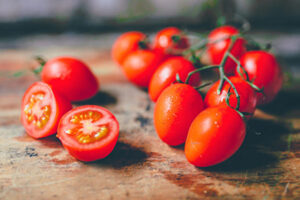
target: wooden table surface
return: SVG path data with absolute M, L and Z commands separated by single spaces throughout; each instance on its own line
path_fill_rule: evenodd
M 300 91 L 298 87 L 287 88 L 281 92 L 274 102 L 256 111 L 255 118 L 249 121 L 246 138 L 242 147 L 232 158 L 220 165 L 208 168 L 197 168 L 191 165 L 186 161 L 182 146 L 174 148 L 167 145 L 160 141 L 155 132 L 152 119 L 154 105 L 149 99 L 146 92 L 128 83 L 117 66 L 111 61 L 109 52 L 95 47 L 66 48 L 58 46 L 54 48 L 43 47 L 8 49 L 3 48 L 0 53 L 0 199 L 145 199 L 296 199 L 300 199 Z M 76 56 L 82 59 L 91 66 L 101 83 L 101 89 L 95 97 L 79 104 L 94 104 L 103 106 L 111 110 L 116 116 L 120 123 L 120 136 L 115 149 L 107 158 L 96 162 L 84 163 L 76 160 L 70 156 L 55 137 L 36 140 L 28 136 L 20 122 L 20 105 L 22 96 L 27 87 L 39 78 L 29 74 L 19 78 L 11 78 L 9 74 L 24 69 L 28 69 L 37 64 L 31 59 L 34 54 L 45 55 L 49 58 L 59 55 L 67 55 Z

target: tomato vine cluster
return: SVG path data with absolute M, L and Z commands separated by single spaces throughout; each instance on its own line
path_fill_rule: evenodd
M 42 82 L 37 82 L 30 86 L 25 93 L 22 101 L 21 120 L 28 134 L 34 138 L 38 139 L 52 135 L 56 133 L 63 145 L 71 155 L 80 160 L 85 161 L 92 161 L 103 158 L 110 154 L 116 144 L 119 133 L 119 126 L 118 122 L 112 113 L 103 107 L 92 105 L 81 106 L 73 109 L 71 102 L 76 102 L 88 99 L 94 96 L 99 91 L 99 83 L 95 76 L 85 63 L 75 58 L 67 57 L 58 57 L 46 62 L 39 58 L 41 67 L 34 72 L 41 73 Z
M 156 102 L 154 113 L 154 123 L 156 131 L 161 140 L 171 146 L 176 146 L 185 143 L 185 153 L 187 160 L 195 166 L 204 167 L 215 165 L 224 161 L 233 155 L 242 144 L 246 133 L 246 122 L 253 114 L 256 106 L 268 103 L 272 101 L 281 88 L 283 77 L 278 63 L 272 54 L 261 48 L 259 44 L 247 39 L 246 35 L 234 27 L 230 26 L 223 26 L 215 29 L 209 34 L 204 45 L 202 43 L 191 45 L 187 34 L 175 27 L 169 27 L 162 30 L 155 35 L 153 43 L 149 42 L 147 36 L 140 32 L 127 32 L 120 36 L 115 42 L 112 49 L 112 57 L 120 66 L 129 81 L 140 87 L 148 88 L 149 95 L 152 101 Z M 201 71 L 213 69 L 219 74 L 220 80 L 214 83 L 206 94 L 204 100 L 198 89 L 208 85 L 201 83 Z M 206 58 L 207 66 L 203 66 L 201 62 L 201 56 Z M 254 46 L 259 50 L 249 50 L 248 46 Z

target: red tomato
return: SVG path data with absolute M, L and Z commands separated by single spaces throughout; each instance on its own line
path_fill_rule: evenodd
M 175 27 L 168 27 L 164 29 L 163 29 L 157 33 L 157 34 L 154 39 L 154 49 L 161 51 L 166 54 L 170 54 L 169 53 L 173 54 L 175 53 L 176 54 L 189 47 L 189 43 L 187 38 L 181 30 Z M 175 40 L 179 39 L 178 40 L 178 41 Z
M 123 65 L 123 70 L 126 76 L 130 81 L 138 86 L 143 87 L 148 87 L 151 78 L 157 68 L 161 62 L 163 58 L 162 54 L 156 51 L 144 50 L 139 50 L 130 54 L 124 62 Z
M 129 54 L 139 49 L 140 43 L 146 39 L 146 35 L 140 32 L 132 31 L 134 32 L 128 32 L 123 34 L 119 37 L 117 39 L 113 45 L 112 50 L 112 56 L 113 60 L 121 66 L 122 66 L 123 62 Z
M 151 99 L 155 102 L 163 90 L 171 84 L 176 80 L 176 74 L 178 73 L 182 81 L 184 81 L 187 77 L 188 73 L 196 69 L 191 62 L 182 57 L 177 56 L 179 57 L 173 57 L 168 59 L 161 64 L 155 72 L 152 77 L 149 86 L 149 94 Z M 193 86 L 198 86 L 200 82 L 200 75 L 201 74 L 197 73 L 193 75 L 192 75 L 189 81 L 189 84 Z
M 192 164 L 199 167 L 206 167 L 210 166 L 215 165 L 224 161 L 230 157 L 238 150 L 242 143 L 245 137 L 246 130 L 246 126 L 241 116 L 233 109 L 227 106 L 217 106 L 208 108 L 203 111 L 195 118 L 190 127 L 187 138 L 185 146 L 185 154 L 188 161 Z
M 114 148 L 116 144 L 118 138 L 119 132 L 119 124 L 115 117 L 111 112 L 104 108 L 99 106 L 91 105 L 84 105 L 71 110 L 63 116 L 59 125 L 58 130 L 57 136 L 68 151 L 71 155 L 79 160 L 84 161 L 92 161 L 104 158 L 110 154 Z
M 236 75 L 235 77 L 230 77 L 229 80 L 233 83 L 237 90 L 240 96 L 240 106 L 239 111 L 253 114 L 254 111 L 256 107 L 257 101 L 257 96 L 255 90 L 245 81 Z M 227 105 L 226 103 L 226 99 L 229 88 L 231 87 L 229 83 L 225 82 L 221 91 L 220 95 L 217 94 L 217 91 L 220 81 L 217 81 L 209 90 L 206 95 L 204 102 L 205 102 L 206 107 L 209 107 L 221 105 Z M 230 105 L 235 108 L 237 104 L 237 99 L 235 94 L 233 88 L 231 88 L 229 93 L 234 93 L 230 96 L 229 101 Z
M 264 88 L 263 89 L 264 94 L 260 93 L 257 94 L 258 98 L 258 105 L 264 104 L 269 102 L 274 99 L 277 94 L 281 88 L 283 80 L 283 78 L 280 67 L 275 57 L 271 54 L 267 52 L 263 51 L 249 51 L 240 59 L 241 65 L 244 67 L 248 74 L 250 81 L 253 81 L 254 84 L 260 88 Z M 237 70 L 236 72 L 237 76 L 238 74 Z
M 21 117 L 22 123 L 26 130 L 28 134 L 34 138 L 40 138 L 48 136 L 53 134 L 57 132 L 57 128 L 59 121 L 63 114 L 64 114 L 72 108 L 72 106 L 70 102 L 54 90 L 48 84 L 41 82 L 36 82 L 27 89 L 22 100 Z
M 239 31 L 235 28 L 231 26 L 223 26 L 213 30 L 208 36 L 207 53 L 210 58 L 211 62 L 215 65 L 219 65 L 221 62 L 225 53 L 228 49 L 231 43 L 231 39 L 227 37 L 231 36 L 239 33 Z M 238 60 L 246 51 L 246 42 L 243 38 L 238 38 L 230 51 L 232 55 L 234 55 Z M 225 64 L 224 69 L 225 73 L 230 75 L 235 73 L 236 63 L 230 58 L 228 58 Z M 223 38 L 227 38 L 228 39 L 223 39 Z
M 176 83 L 166 88 L 159 97 L 155 106 L 154 115 L 154 123 L 156 131 L 161 140 L 170 145 L 174 146 L 182 144 L 185 142 L 189 127 L 194 118 L 202 111 L 203 107 L 203 101 L 201 96 L 199 92 L 191 86 L 186 84 Z
M 62 94 L 66 97 L 71 101 L 79 101 L 89 99 L 97 93 L 99 89 L 99 85 L 97 80 L 86 64 L 77 59 L 69 57 L 59 57 L 48 61 L 45 65 L 42 71 L 41 76 L 42 80 L 52 86 L 56 90 Z

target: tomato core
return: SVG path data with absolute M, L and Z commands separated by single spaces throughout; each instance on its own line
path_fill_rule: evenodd
M 73 124 L 72 128 L 65 130 L 66 134 L 73 136 L 78 142 L 83 144 L 92 143 L 100 140 L 106 137 L 109 131 L 108 126 L 104 124 L 100 124 L 96 122 L 102 118 L 102 114 L 98 112 L 94 111 L 84 111 L 72 116 L 70 120 L 71 124 Z
M 49 120 L 51 113 L 51 107 L 48 105 L 43 105 L 43 101 L 45 97 L 45 94 L 43 93 L 36 93 L 32 94 L 29 100 L 25 106 L 24 111 L 26 119 L 29 125 L 31 123 L 36 127 L 40 129 L 44 127 L 46 125 Z

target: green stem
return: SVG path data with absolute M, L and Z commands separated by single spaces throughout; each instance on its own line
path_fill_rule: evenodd
M 220 66 L 216 65 L 208 65 L 210 66 L 205 66 L 197 69 L 188 73 L 188 75 L 185 81 L 186 84 L 188 84 L 190 79 L 192 75 L 201 71 L 214 68 L 218 68 Z
M 246 76 L 246 80 L 249 81 L 249 76 L 247 72 L 244 67 L 243 67 L 238 59 L 230 53 L 229 52 L 229 57 L 237 64 L 238 68 L 237 70 L 239 74 L 243 77 L 244 77 L 241 71 L 239 70 L 242 69 L 243 71 L 243 72 Z

